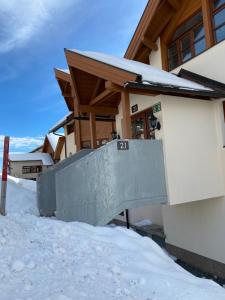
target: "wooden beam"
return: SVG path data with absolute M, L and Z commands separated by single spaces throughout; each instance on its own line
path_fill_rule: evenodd
M 157 51 L 158 49 L 158 48 L 157 44 L 148 38 L 147 37 L 143 37 L 142 39 L 142 43 L 148 48 L 152 50 Z
M 134 34 L 131 41 L 125 54 L 125 58 L 132 59 L 134 59 L 135 58 L 140 47 L 141 41 L 141 39 L 145 34 L 151 21 L 157 10 L 162 1 L 163 0 L 155 0 L 153 1 L 149 1 L 146 8 L 144 13 Z
M 105 90 L 93 99 L 91 100 L 89 104 L 91 105 L 91 106 L 96 104 L 104 100 L 104 98 L 105 98 L 111 94 L 112 94 L 112 91 L 108 90 Z
M 79 105 L 77 109 L 79 112 L 84 113 L 88 113 L 92 112 L 99 115 L 116 115 L 120 112 L 118 112 L 118 108 L 113 107 L 101 106 L 95 106 L 95 107 L 87 105 Z
M 213 26 L 212 21 L 212 4 L 210 0 L 201 0 L 203 17 L 203 21 L 205 32 L 206 44 L 206 48 L 210 48 L 213 46 L 214 42 Z
M 110 91 L 117 92 L 122 92 L 124 90 L 123 87 L 120 86 L 115 84 L 111 81 L 106 81 L 105 84 L 105 88 Z
M 167 44 L 171 38 L 176 28 L 177 24 L 178 23 L 186 8 L 190 0 L 183 0 L 182 4 L 178 12 L 175 14 L 170 23 L 164 31 L 163 35 L 162 36 L 163 43 Z
M 96 96 L 98 92 L 102 79 L 100 77 L 99 79 L 98 77 L 97 82 L 93 91 L 91 99 L 94 99 Z
M 76 151 L 82 150 L 81 149 L 81 127 L 80 120 L 76 120 L 75 118 L 75 131 L 74 129 L 75 137 Z M 74 117 L 78 117 L 79 115 L 76 111 L 74 114 Z
M 70 71 L 72 67 L 84 71 L 88 73 L 97 77 L 99 77 L 105 80 L 110 80 L 117 84 L 121 86 L 123 86 L 125 82 L 130 81 L 136 81 L 138 78 L 138 74 L 116 67 L 106 63 L 101 62 L 77 53 L 70 50 L 65 50 L 65 53 L 68 65 L 70 66 Z
M 72 97 L 71 93 L 62 93 L 62 96 L 65 97 Z
M 176 0 L 168 0 L 169 4 L 177 11 L 180 7 L 180 1 Z
M 123 120 L 123 129 L 122 127 L 123 137 L 125 139 L 131 139 L 132 137 L 131 120 L 130 108 L 130 104 L 129 93 L 126 91 L 125 91 L 121 93 L 121 102 L 122 106 Z
M 145 49 L 143 49 L 139 55 L 136 55 L 138 56 L 134 58 L 139 61 L 144 61 L 147 55 L 149 57 L 150 52 L 149 48 L 145 47 Z
M 90 127 L 90 131 L 91 143 L 91 147 L 92 149 L 96 149 L 97 147 L 97 143 L 96 126 L 96 116 L 94 112 L 90 112 L 89 117 L 90 115 L 90 121 L 89 119 Z
M 76 80 L 74 73 L 73 68 L 69 66 L 69 68 L 71 76 L 72 84 L 71 88 L 72 92 L 72 96 L 75 96 L 74 99 L 75 100 L 74 107 L 80 103 L 80 98 L 77 85 Z

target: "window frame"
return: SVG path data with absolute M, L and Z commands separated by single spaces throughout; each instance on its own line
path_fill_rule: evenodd
M 37 174 L 42 172 L 42 166 L 40 165 L 33 166 L 33 165 L 31 166 L 22 166 L 22 173 L 23 175 L 28 174 Z
M 215 15 L 219 13 L 220 11 L 225 10 L 225 3 L 224 3 L 220 6 L 216 8 L 214 8 L 214 2 L 215 2 L 214 0 L 211 4 L 211 19 L 213 32 L 214 44 L 212 45 L 215 45 L 225 40 L 225 38 L 220 41 L 217 41 L 216 35 L 216 31 L 220 28 L 225 27 L 225 20 L 223 23 L 216 27 L 215 24 L 214 19 Z
M 202 14 L 202 20 L 198 22 L 190 28 L 183 32 L 181 35 L 174 39 L 172 38 L 170 43 L 167 44 L 167 57 L 168 67 L 169 71 L 170 71 L 178 67 L 183 64 L 192 59 L 206 50 L 206 46 L 205 45 L 205 50 L 197 54 L 196 55 L 195 44 L 201 40 L 204 39 L 206 40 L 206 34 L 204 26 L 203 17 L 203 13 L 201 9 L 199 9 L 196 11 L 179 25 L 174 32 L 174 33 L 181 27 L 196 15 L 201 12 Z M 190 38 L 190 49 L 191 57 L 183 62 L 182 53 L 183 55 L 182 46 L 182 41 L 185 36 L 189 36 Z M 176 47 L 178 60 L 178 64 L 174 67 L 175 66 L 171 67 L 170 64 L 169 51 L 170 46 L 174 44 L 175 42 Z M 199 38 L 195 41 L 194 34 L 195 30 L 199 27 L 200 27 L 201 25 L 204 30 L 204 35 Z M 206 45 L 206 41 L 205 44 Z

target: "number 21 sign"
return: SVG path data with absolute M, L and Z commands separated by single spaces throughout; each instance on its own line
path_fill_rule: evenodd
M 129 142 L 127 141 L 117 141 L 117 149 L 120 150 L 129 150 Z

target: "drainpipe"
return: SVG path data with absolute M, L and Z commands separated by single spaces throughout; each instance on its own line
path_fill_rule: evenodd
M 65 158 L 67 158 L 67 150 L 66 137 L 63 135 L 59 134 L 55 132 L 52 132 L 53 134 L 61 137 L 65 137 Z

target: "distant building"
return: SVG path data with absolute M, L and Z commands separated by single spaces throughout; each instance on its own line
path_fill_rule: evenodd
M 31 151 L 29 152 L 32 153 L 37 153 L 35 152 L 41 153 L 43 149 L 43 145 L 39 146 Z
M 65 142 L 65 138 L 64 136 L 53 133 L 50 133 L 46 135 L 42 149 L 42 152 L 50 154 L 51 157 L 54 162 L 55 163 L 56 163 L 60 160 L 60 156 Z
M 54 164 L 50 154 L 46 153 L 42 153 L 37 152 L 33 153 L 15 154 L 10 154 L 9 157 L 9 174 L 12 176 L 20 178 L 27 179 L 36 180 L 39 173 L 46 170 L 51 166 Z

